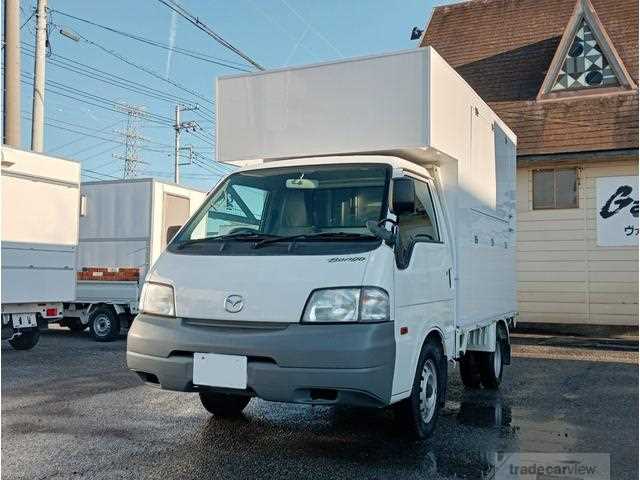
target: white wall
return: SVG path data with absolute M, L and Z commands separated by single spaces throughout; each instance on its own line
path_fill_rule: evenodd
M 638 175 L 638 163 L 623 161 L 609 161 L 605 163 L 579 163 L 579 208 L 555 210 L 532 210 L 532 176 L 530 168 L 519 168 L 517 177 L 518 237 L 518 297 L 521 322 L 562 323 L 573 323 L 607 325 L 638 325 L 638 247 L 600 247 L 596 245 L 596 202 L 595 179 L 604 176 Z M 535 168 L 545 168 L 541 165 Z

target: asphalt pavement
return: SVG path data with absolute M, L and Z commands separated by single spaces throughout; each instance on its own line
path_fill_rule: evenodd
M 271 403 L 253 399 L 239 420 L 222 420 L 211 417 L 201 406 L 196 394 L 166 392 L 148 387 L 125 368 L 125 337 L 112 343 L 95 343 L 88 336 L 57 328 L 43 334 L 38 345 L 31 351 L 13 351 L 6 341 L 2 343 L 2 479 L 72 479 L 76 478 L 187 479 L 192 478 L 249 479 L 328 479 L 477 478 L 490 476 L 497 458 L 504 452 L 603 453 L 611 454 L 611 479 L 638 479 L 638 340 L 581 339 L 552 336 L 519 335 L 514 338 L 514 358 L 499 392 L 463 390 L 456 369 L 450 368 L 449 399 L 433 437 L 427 442 L 407 442 L 389 410 L 318 407 Z

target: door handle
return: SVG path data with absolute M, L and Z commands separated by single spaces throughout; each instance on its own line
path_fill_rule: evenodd
M 447 269 L 447 275 L 449 284 L 449 288 L 452 288 L 452 280 L 451 275 L 452 269 L 451 267 Z

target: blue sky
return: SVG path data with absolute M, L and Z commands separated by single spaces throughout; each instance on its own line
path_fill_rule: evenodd
M 125 152 L 118 131 L 125 128 L 127 116 L 117 111 L 119 102 L 145 106 L 146 118 L 141 120 L 140 131 L 144 138 L 140 175 L 168 179 L 173 177 L 173 130 L 170 126 L 176 102 L 201 105 L 199 111 L 182 113 L 182 120 L 195 120 L 201 129 L 194 133 L 182 133 L 182 145 L 193 145 L 197 163 L 181 167 L 182 183 L 204 189 L 214 184 L 223 168 L 214 163 L 214 85 L 216 76 L 231 74 L 238 70 L 148 45 L 67 16 L 71 15 L 168 45 L 201 53 L 209 59 L 240 68 L 248 68 L 241 58 L 216 43 L 209 37 L 156 0 L 112 1 L 48 0 L 52 10 L 50 34 L 51 53 L 46 67 L 47 87 L 45 113 L 45 152 L 82 161 L 85 180 L 121 178 L 122 162 L 111 155 Z M 417 25 L 423 28 L 433 6 L 450 2 L 439 0 L 224 0 L 179 0 L 180 4 L 200 18 L 232 44 L 242 50 L 263 66 L 273 68 L 411 48 L 417 45 L 409 39 L 411 27 Z M 35 0 L 23 0 L 22 57 L 23 82 L 29 82 L 33 72 L 34 18 L 27 21 L 34 8 Z M 32 86 L 22 83 L 22 138 L 24 148 L 30 146 Z M 84 37 L 78 43 L 59 34 L 60 27 Z M 149 74 L 130 64 L 136 64 L 153 73 Z

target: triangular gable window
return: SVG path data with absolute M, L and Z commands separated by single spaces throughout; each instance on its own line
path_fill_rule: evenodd
M 636 87 L 625 68 L 589 0 L 577 0 L 576 7 L 561 39 L 557 50 L 538 95 L 538 99 L 566 94 L 593 93 L 594 89 L 602 88 L 608 91 L 627 90 Z
M 551 91 L 588 88 L 604 86 L 616 86 L 620 84 L 609 62 L 600 47 L 589 24 L 583 19 L 576 32 L 571 46 L 568 51 Z

